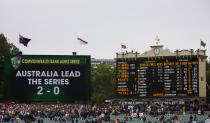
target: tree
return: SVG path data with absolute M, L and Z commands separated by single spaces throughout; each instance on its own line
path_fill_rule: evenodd
M 13 54 L 14 55 L 20 52 L 20 50 L 12 43 L 8 43 L 8 41 L 6 37 L 5 38 L 4 34 L 0 34 L 0 52 L 1 60 L 0 58 L 1 62 L 3 60 L 3 56 L 9 54 Z
M 6 37 L 5 38 L 4 34 L 0 34 L 0 97 L 2 96 L 3 92 L 3 85 L 4 87 L 3 83 L 4 85 L 3 80 L 3 69 L 4 59 L 4 55 L 12 54 L 14 55 L 20 52 L 20 51 L 14 44 L 10 43 L 8 43 L 8 41 Z
M 96 103 L 102 103 L 107 99 L 109 99 L 115 97 L 115 69 L 111 68 L 112 67 L 106 64 L 101 64 L 96 67 L 98 68 L 92 68 L 91 73 L 91 102 Z
M 9 45 L 8 45 L 6 37 L 5 38 L 4 34 L 0 34 L 0 45 L 1 43 L 0 48 L 0 55 L 4 55 L 4 53 L 8 53 L 9 51 Z

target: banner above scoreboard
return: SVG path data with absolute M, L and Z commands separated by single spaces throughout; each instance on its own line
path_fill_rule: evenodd
M 15 56 L 11 57 L 11 62 L 14 68 L 16 68 L 22 64 L 86 64 L 86 60 L 85 57 L 79 56 L 61 56 L 47 55 L 49 56 L 45 55 L 17 55 L 19 56 Z

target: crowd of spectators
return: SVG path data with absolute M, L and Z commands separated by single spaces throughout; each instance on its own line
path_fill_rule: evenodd
M 78 123 L 82 122 L 87 123 L 98 123 L 107 122 L 124 123 L 128 121 L 132 121 L 134 119 L 138 119 L 144 122 L 148 121 L 146 115 L 153 117 L 159 117 L 158 121 L 166 122 L 165 115 L 168 114 L 173 114 L 173 118 L 172 116 L 171 119 L 167 119 L 167 122 L 172 121 L 180 122 L 179 115 L 183 115 L 188 114 L 189 118 L 188 119 L 189 122 L 196 121 L 196 115 L 203 115 L 207 109 L 206 105 L 198 105 L 193 103 L 191 104 L 168 104 L 160 103 L 146 102 L 142 104 L 110 104 L 112 103 L 100 105 L 82 104 L 65 104 L 61 103 L 57 104 L 40 104 L 42 103 L 28 104 L 9 102 L 11 103 L 7 103 L 1 104 L 0 109 L 0 122 L 13 122 L 24 121 L 28 123 L 35 121 L 39 123 L 43 123 L 43 119 L 47 118 L 52 121 L 61 122 L 65 122 Z M 119 115 L 123 116 L 122 119 L 117 118 L 113 120 L 110 116 L 117 116 Z

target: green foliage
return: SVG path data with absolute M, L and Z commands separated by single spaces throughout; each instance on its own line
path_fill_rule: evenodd
M 0 34 L 0 50 L 1 62 L 3 59 L 2 55 L 3 56 L 7 54 L 16 54 L 20 52 L 20 50 L 12 43 L 8 43 L 8 41 L 6 37 L 5 38 L 4 34 Z
M 91 102 L 96 103 L 102 103 L 107 99 L 113 98 L 115 95 L 115 69 L 111 68 L 109 65 L 105 64 L 101 64 L 96 67 L 98 68 L 92 68 L 91 73 Z
M 9 52 L 11 52 L 9 53 L 15 55 L 19 53 L 20 51 L 13 43 L 9 43 L 10 48 Z
M 8 43 L 8 41 L 6 37 L 5 38 L 4 34 L 0 34 L 0 97 L 2 96 L 3 92 L 3 85 L 4 87 L 3 83 L 4 85 L 3 78 L 3 69 L 4 59 L 4 55 L 11 54 L 16 54 L 20 52 L 20 51 L 14 44 L 10 43 Z
M 5 36 L 2 34 L 0 34 L 0 56 L 6 55 L 5 54 L 10 52 L 10 47 Z

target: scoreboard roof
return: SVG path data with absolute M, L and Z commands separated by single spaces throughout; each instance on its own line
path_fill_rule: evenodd
M 206 59 L 206 50 L 202 49 L 192 50 L 194 49 L 184 50 L 180 50 L 172 51 L 167 48 L 164 48 L 163 45 L 154 45 L 156 46 L 151 46 L 151 49 L 142 53 L 134 52 L 133 51 L 129 52 L 126 51 L 126 52 L 117 53 L 116 58 L 119 59 L 139 58 L 143 58 L 156 57 L 156 58 L 161 57 L 170 57 L 174 56 L 175 57 L 194 56 L 204 56 Z

